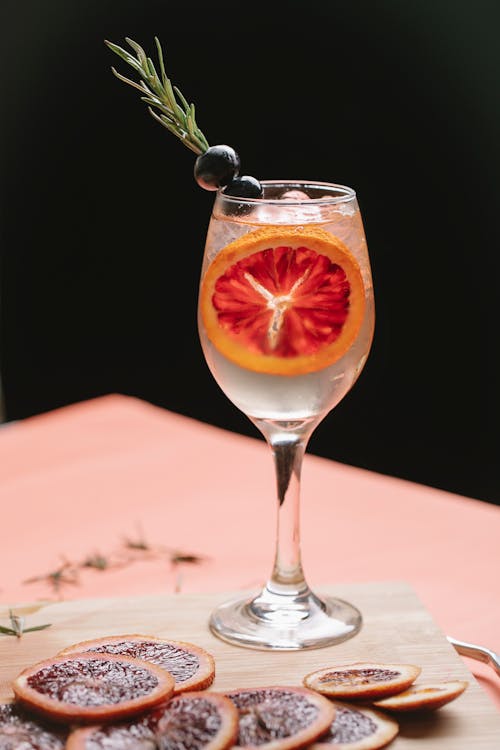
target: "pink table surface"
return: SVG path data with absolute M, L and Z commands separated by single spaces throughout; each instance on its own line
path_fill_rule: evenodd
M 262 583 L 270 572 L 274 548 L 275 511 L 273 466 L 269 450 L 262 440 L 245 437 L 187 418 L 131 397 L 108 395 L 4 426 L 0 430 L 0 505 L 2 515 L 0 601 L 9 604 L 44 599 L 246 589 Z M 302 479 L 302 556 L 307 578 L 312 587 L 336 582 L 405 581 L 411 584 L 444 633 L 500 651 L 500 507 L 306 454 Z M 500 709 L 500 680 L 484 665 L 466 659 L 467 664 Z M 66 562 L 74 583 L 64 583 L 57 592 L 47 580 L 25 583 L 59 568 Z M 83 561 L 97 554 L 120 565 L 106 570 L 80 567 Z M 126 540 L 146 541 L 152 553 L 126 551 Z M 199 556 L 200 562 L 171 563 L 174 554 Z

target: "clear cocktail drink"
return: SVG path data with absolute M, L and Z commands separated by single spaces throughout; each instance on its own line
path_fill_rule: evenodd
M 315 371 L 297 375 L 278 375 L 252 371 L 227 358 L 209 340 L 201 317 L 199 328 L 200 337 L 206 360 L 215 379 L 229 399 L 250 418 L 288 421 L 321 418 L 339 403 L 355 382 L 365 363 L 372 341 L 374 326 L 374 312 L 373 289 L 364 229 L 355 193 L 347 187 L 326 185 L 321 186 L 308 190 L 311 195 L 321 195 L 322 199 L 299 202 L 295 199 L 276 199 L 276 204 L 252 205 L 249 212 L 237 213 L 237 207 L 242 202 L 220 195 L 216 198 L 206 242 L 202 275 L 220 250 L 241 236 L 267 225 L 300 226 L 317 225 L 343 242 L 358 262 L 365 288 L 365 309 L 364 320 L 354 341 L 344 355 L 332 364 Z M 277 195 L 292 191 L 297 187 L 296 183 L 264 184 L 264 188 Z

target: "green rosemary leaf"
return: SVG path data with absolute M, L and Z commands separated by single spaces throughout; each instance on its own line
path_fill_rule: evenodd
M 183 131 L 180 130 L 176 122 L 166 115 L 163 114 L 159 115 L 150 108 L 149 109 L 152 116 L 173 133 L 182 139 L 183 137 Z
M 125 50 L 117 45 L 105 40 L 105 44 L 128 64 L 133 67 L 140 73 L 142 69 L 142 65 Z
M 153 117 L 161 124 L 168 128 L 172 132 L 177 135 L 178 132 L 178 128 L 177 124 L 164 115 L 159 115 L 150 107 L 148 107 L 148 110 Z
M 159 61 L 161 77 L 164 89 L 165 88 L 167 79 L 167 77 L 164 64 L 163 53 L 159 39 L 155 36 L 155 42 Z
M 161 85 L 160 81 L 157 74 L 153 61 L 148 57 L 146 61 L 147 68 L 149 71 L 151 77 L 153 77 L 153 84 L 154 82 L 156 88 Z
M 17 635 L 16 631 L 13 629 L 7 627 L 1 626 L 0 627 L 0 634 L 15 636 Z
M 23 632 L 25 633 L 43 630 L 48 628 L 51 627 L 51 624 L 43 624 L 45 625 L 33 626 L 29 628 L 25 628 Z
M 181 130 L 177 125 L 173 125 L 164 115 L 159 116 L 149 107 L 148 109 L 150 113 L 158 122 L 184 142 L 186 146 L 196 154 L 202 153 L 202 150 L 199 145 L 188 140 L 186 131 Z
M 117 78 L 142 92 L 144 91 L 144 88 L 139 84 L 127 78 L 121 74 L 113 67 L 111 69 L 113 73 Z
M 24 628 L 23 623 L 19 623 L 19 625 L 15 629 L 2 626 L 0 626 L 0 635 L 6 635 L 21 638 L 24 633 L 43 630 L 51 626 L 51 624 L 46 624 L 38 626 L 33 626 L 29 628 Z M 21 619 L 24 620 L 24 618 Z
M 175 94 L 171 83 L 169 79 L 167 79 L 165 88 L 165 92 L 167 96 L 173 113 L 176 117 L 181 125 L 185 127 L 185 113 L 179 105 L 176 100 Z
M 202 562 L 202 558 L 200 556 L 188 554 L 180 553 L 174 553 L 170 558 L 171 563 L 174 564 L 186 563 L 191 564 L 198 564 Z
M 158 101 L 154 98 L 146 97 L 141 97 L 142 101 L 151 105 L 157 108 L 168 121 L 178 130 L 178 126 L 175 120 L 172 115 L 171 111 Z
M 171 117 L 172 115 L 171 110 L 167 107 L 156 97 L 150 94 L 146 96 L 142 96 L 140 99 L 146 103 L 156 107 L 161 110 L 167 115 Z
M 190 105 L 184 97 L 181 92 L 177 87 L 173 87 L 175 92 L 181 101 L 181 103 L 185 110 L 191 112 L 192 121 L 193 125 L 193 138 L 199 146 L 201 152 L 205 151 L 210 147 L 205 137 L 198 127 L 196 123 L 195 114 L 195 105 L 193 104 Z
M 193 138 L 195 137 L 194 130 L 193 119 L 193 115 L 192 108 L 189 108 L 188 112 L 186 114 L 186 123 L 188 131 L 191 137 Z
M 182 108 L 183 106 L 186 112 L 188 110 L 190 105 L 189 104 L 185 98 L 182 93 L 178 88 L 178 87 L 174 86 L 173 89 L 176 95 L 177 95 L 181 102 Z
M 136 42 L 130 38 L 126 37 L 125 40 L 132 48 L 136 53 L 140 64 L 143 66 L 146 61 L 147 57 L 145 52 L 143 48 Z

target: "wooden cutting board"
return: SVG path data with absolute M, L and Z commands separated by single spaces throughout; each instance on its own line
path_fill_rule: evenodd
M 234 594 L 174 595 L 82 600 L 36 605 L 34 612 L 26 607 L 28 626 L 47 623 L 53 624 L 46 630 L 26 634 L 19 640 L 12 637 L 0 637 L 0 700 L 12 699 L 11 680 L 26 666 L 51 656 L 69 644 L 103 635 L 132 633 L 149 634 L 193 642 L 209 650 L 216 659 L 216 677 L 212 689 L 219 690 L 248 686 L 283 685 L 300 685 L 305 674 L 319 667 L 361 661 L 415 663 L 423 668 L 418 681 L 461 679 L 469 680 L 469 688 L 458 699 L 434 713 L 415 717 L 399 718 L 400 734 L 390 746 L 396 750 L 471 750 L 498 750 L 500 746 L 500 714 L 436 625 L 411 588 L 405 582 L 341 585 L 319 589 L 319 593 L 329 593 L 352 602 L 363 612 L 364 622 L 361 632 L 350 640 L 336 646 L 301 652 L 280 652 L 259 651 L 230 646 L 212 635 L 207 628 L 208 614 L 217 603 L 233 598 Z M 8 626 L 8 607 L 0 607 L 0 622 Z M 22 613 L 23 607 L 14 607 L 15 613 Z

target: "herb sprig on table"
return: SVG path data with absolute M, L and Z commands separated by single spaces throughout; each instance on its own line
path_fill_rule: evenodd
M 36 626 L 32 626 L 28 628 L 25 627 L 26 618 L 23 616 L 15 614 L 12 610 L 9 610 L 9 615 L 11 627 L 0 626 L 0 635 L 16 636 L 19 639 L 25 633 L 43 630 L 51 626 L 51 624 L 45 624 Z
M 35 576 L 25 580 L 24 583 L 28 584 L 46 581 L 53 589 L 55 593 L 60 594 L 61 588 L 66 584 L 74 585 L 78 585 L 78 572 L 73 563 L 65 560 L 59 568 L 40 575 Z
M 88 555 L 78 562 L 72 562 L 64 558 L 60 567 L 46 573 L 28 578 L 23 583 L 28 584 L 45 582 L 59 598 L 62 598 L 62 589 L 68 585 L 78 585 L 80 581 L 80 571 L 91 569 L 101 573 L 126 567 L 136 562 L 143 562 L 147 560 L 164 560 L 170 565 L 172 572 L 176 574 L 175 591 L 180 591 L 182 578 L 181 573 L 182 566 L 200 564 L 206 559 L 199 555 L 173 548 L 157 545 L 150 543 L 139 528 L 134 536 L 123 538 L 121 547 L 108 555 L 98 551 Z

